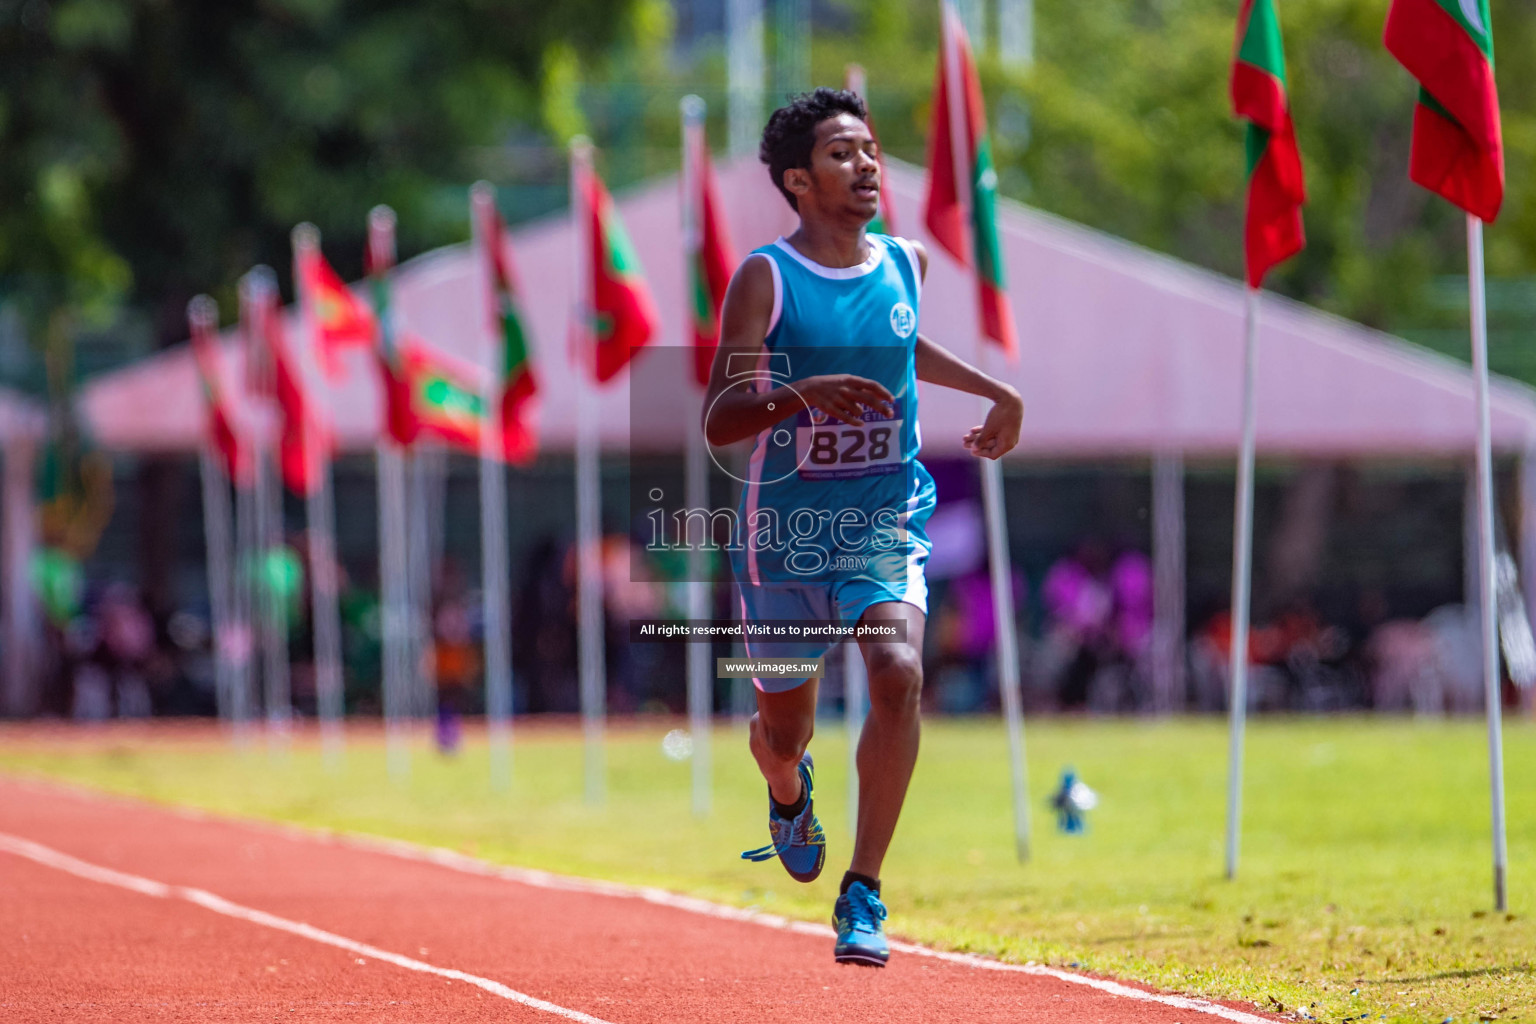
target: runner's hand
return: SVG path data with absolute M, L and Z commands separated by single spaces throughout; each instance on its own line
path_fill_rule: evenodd
M 893 396 L 885 387 L 875 381 L 849 374 L 835 374 L 810 377 L 795 383 L 794 388 L 809 406 L 820 410 L 831 417 L 853 426 L 863 426 L 862 412 L 865 407 L 887 415 L 894 413 Z
M 1022 400 L 1014 396 L 995 403 L 989 412 L 984 423 L 971 429 L 962 440 L 963 446 L 975 456 L 996 460 L 1017 446 L 1022 424 L 1023 410 Z

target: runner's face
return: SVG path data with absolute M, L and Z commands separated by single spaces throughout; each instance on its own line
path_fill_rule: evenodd
M 855 216 L 867 223 L 879 212 L 880 168 L 877 157 L 878 145 L 865 122 L 851 114 L 843 113 L 819 123 L 816 127 L 816 139 L 811 155 L 810 178 L 816 205 L 829 214 Z

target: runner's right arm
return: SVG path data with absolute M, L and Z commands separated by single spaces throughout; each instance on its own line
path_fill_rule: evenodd
M 733 386 L 727 369 L 732 355 L 755 364 L 764 347 L 774 300 L 774 280 L 764 257 L 748 258 L 737 270 L 727 290 L 722 309 L 720 337 L 704 402 L 704 434 L 710 445 L 724 446 L 753 436 L 796 413 L 802 401 L 849 425 L 861 426 L 864 406 L 889 414 L 894 396 L 877 382 L 850 374 L 821 375 L 796 381 L 793 390 L 783 385 L 763 392 Z

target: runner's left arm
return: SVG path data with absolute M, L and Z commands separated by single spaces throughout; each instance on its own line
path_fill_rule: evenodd
M 983 423 L 972 427 L 961 441 L 965 448 L 978 457 L 998 459 L 1017 445 L 1022 424 L 1023 402 L 1019 392 L 1010 385 L 994 378 L 972 366 L 920 333 L 914 351 L 916 376 L 918 380 L 980 396 L 993 403 Z M 921 270 L 926 277 L 927 254 L 920 242 L 911 241 L 918 256 Z

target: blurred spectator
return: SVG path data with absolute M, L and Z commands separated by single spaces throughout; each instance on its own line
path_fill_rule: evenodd
M 115 583 L 108 587 L 99 600 L 95 616 L 96 625 L 94 653 L 75 671 L 71 715 L 78 720 L 102 720 L 115 715 L 126 718 L 150 716 L 153 707 L 146 675 L 155 651 L 155 631 L 153 622 L 137 592 L 127 584 Z
M 1420 714 L 1438 714 L 1443 708 L 1443 675 L 1435 630 L 1424 621 L 1392 620 L 1380 624 L 1366 641 L 1366 655 L 1370 673 L 1369 689 L 1371 705 L 1377 710 L 1398 711 L 1411 709 Z
M 439 751 L 445 754 L 457 753 L 461 740 L 461 717 L 467 707 L 471 691 L 481 668 L 480 647 L 471 630 L 471 618 L 467 604 L 461 595 L 444 600 L 434 619 L 433 657 L 437 686 L 436 740 Z
M 1222 711 L 1228 709 L 1231 680 L 1230 662 L 1233 639 L 1233 628 L 1230 610 L 1224 607 L 1207 618 L 1191 643 L 1191 668 L 1197 711 Z M 1250 627 L 1247 648 L 1247 710 L 1252 711 L 1277 709 L 1285 706 L 1286 681 L 1284 675 L 1273 663 L 1282 649 L 1274 630 L 1256 623 Z
M 997 682 L 995 659 L 996 617 L 990 573 L 982 566 L 949 581 L 934 613 L 932 636 L 938 659 L 928 675 L 931 681 L 927 684 L 935 710 L 945 714 L 970 713 L 984 710 L 996 704 Z M 1023 574 L 1015 570 L 1012 581 L 1016 614 L 1025 608 L 1028 591 Z
M 1059 705 L 1065 709 L 1086 705 L 1090 684 L 1110 653 L 1113 597 L 1105 578 L 1108 556 L 1100 544 L 1091 540 L 1083 543 L 1074 554 L 1059 559 L 1048 571 L 1042 585 L 1041 598 L 1048 616 L 1045 639 L 1045 657 L 1042 663 L 1048 676 L 1056 680 Z
M 578 709 L 576 671 L 577 667 L 576 602 L 573 546 L 548 536 L 535 544 L 527 563 L 516 606 L 513 651 L 516 686 L 527 695 L 517 709 L 521 712 L 574 712 Z
M 1116 648 L 1121 657 L 1134 664 L 1141 665 L 1150 650 L 1154 617 L 1153 589 L 1154 585 L 1152 565 L 1146 554 L 1130 548 L 1119 556 L 1110 570 L 1109 579 L 1113 613 L 1113 637 Z
M 681 711 L 684 705 L 686 681 L 680 662 L 664 668 L 671 644 L 633 644 L 629 642 L 630 619 L 659 617 L 666 609 L 667 591 L 660 567 L 651 562 L 647 551 L 628 536 L 614 533 L 603 538 L 602 561 L 604 584 L 605 638 L 610 709 L 620 713 L 640 711 Z
M 1129 712 L 1146 705 L 1150 701 L 1151 643 L 1153 624 L 1153 570 L 1149 559 L 1140 551 L 1128 548 L 1118 556 L 1109 571 L 1107 581 L 1111 604 L 1107 642 L 1099 665 L 1090 682 L 1086 701 L 1091 710 L 1103 713 Z

